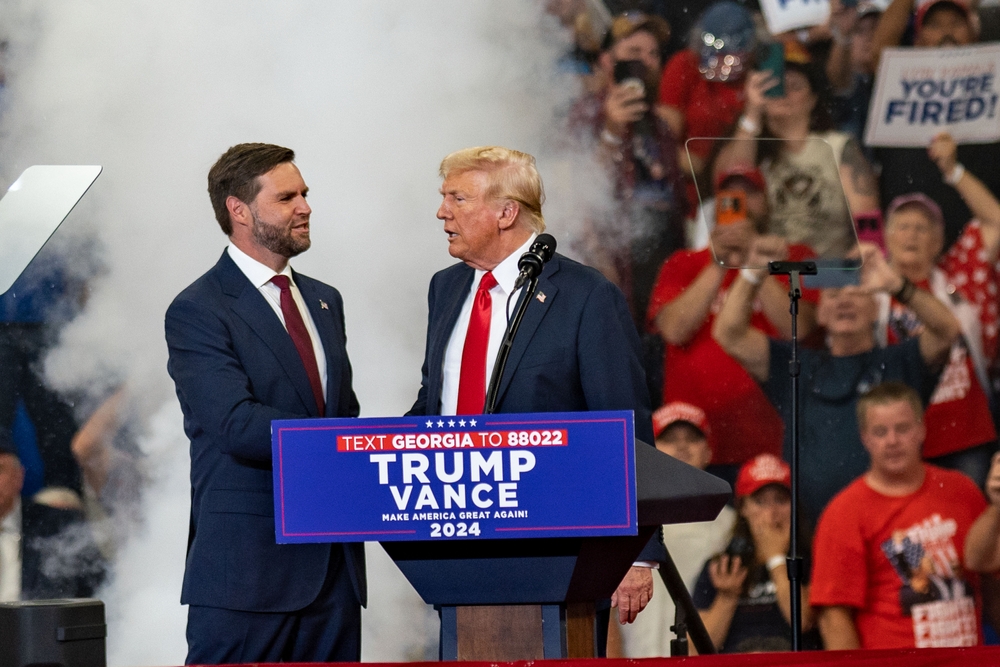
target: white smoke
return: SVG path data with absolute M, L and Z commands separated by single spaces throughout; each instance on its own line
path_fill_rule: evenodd
M 548 221 L 564 247 L 580 213 L 607 193 L 608 186 L 584 157 L 569 158 L 553 147 L 557 117 L 579 93 L 577 82 L 554 65 L 569 43 L 536 0 L 377 2 L 171 0 L 126 3 L 103 0 L 64 2 L 30 0 L 0 6 L 10 44 L 5 112 L 0 122 L 3 176 L 8 182 L 29 164 L 102 164 L 106 170 L 59 234 L 95 229 L 107 271 L 93 280 L 86 310 L 64 331 L 62 346 L 49 357 L 48 376 L 58 388 L 102 395 L 122 381 L 146 403 L 145 420 L 137 426 L 152 480 L 146 495 L 144 526 L 119 555 L 110 588 L 104 592 L 109 618 L 109 662 L 113 665 L 180 664 L 185 655 L 185 610 L 178 603 L 188 521 L 187 445 L 166 367 L 162 317 L 172 297 L 214 263 L 227 241 L 215 224 L 205 188 L 208 168 L 229 145 L 246 141 L 271 142 L 295 148 L 313 208 L 313 250 L 292 262 L 298 270 L 339 287 L 345 298 L 349 347 L 363 416 L 400 415 L 415 398 L 423 352 L 427 280 L 451 261 L 436 213 L 439 161 L 447 152 L 470 145 L 502 144 L 536 154 L 549 191 Z M 364 615 L 364 660 L 386 661 L 433 657 L 438 623 L 377 545 L 369 545 L 371 603 Z

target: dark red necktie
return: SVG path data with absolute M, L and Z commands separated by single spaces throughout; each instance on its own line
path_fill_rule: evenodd
M 487 356 L 492 308 L 492 301 L 489 291 L 498 284 L 490 271 L 483 275 L 476 293 L 463 349 L 456 414 L 479 414 L 483 412 L 485 403 Z
M 316 358 L 312 342 L 302 316 L 295 302 L 290 289 L 290 279 L 285 275 L 275 275 L 270 281 L 280 288 L 280 304 L 286 328 L 297 350 L 306 371 L 320 415 L 325 414 L 325 406 L 324 395 Z

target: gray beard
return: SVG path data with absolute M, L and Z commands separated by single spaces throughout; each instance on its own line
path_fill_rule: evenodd
M 296 241 L 292 235 L 291 230 L 286 230 L 275 227 L 260 220 L 255 211 L 251 210 L 253 220 L 252 233 L 253 238 L 259 245 L 280 256 L 288 258 L 294 257 L 309 249 L 312 242 L 308 239 L 301 241 Z

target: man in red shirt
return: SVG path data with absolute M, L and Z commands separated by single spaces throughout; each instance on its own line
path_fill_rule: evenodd
M 728 224 L 717 224 L 711 234 L 710 247 L 698 251 L 682 250 L 675 253 L 663 264 L 651 297 L 647 317 L 648 325 L 665 339 L 663 402 L 685 401 L 702 407 L 714 431 L 711 472 L 733 482 L 741 464 L 759 454 L 768 453 L 781 456 L 783 436 L 782 420 L 759 386 L 740 364 L 722 350 L 711 335 L 712 324 L 738 272 L 726 267 L 738 267 L 744 264 L 751 245 L 758 239 L 767 239 L 768 211 L 766 182 L 758 169 L 751 167 L 737 167 L 720 175 L 716 185 L 717 192 L 737 190 L 745 193 L 746 219 Z M 787 282 L 768 275 L 761 286 L 760 297 L 754 304 L 751 324 L 771 337 L 787 337 L 791 334 Z M 805 337 L 813 326 L 818 295 L 814 290 L 805 290 L 799 317 L 799 335 Z M 810 251 L 802 246 L 792 246 L 788 251 L 790 259 L 798 261 L 809 257 Z
M 857 400 L 857 415 L 861 440 L 870 457 L 870 469 L 832 499 L 822 516 L 814 538 L 811 604 L 816 609 L 821 634 L 827 649 L 969 646 L 980 643 L 978 578 L 964 568 L 962 555 L 968 530 L 987 505 L 980 491 L 965 475 L 923 463 L 921 452 L 926 432 L 920 398 L 913 389 L 899 382 L 884 382 Z

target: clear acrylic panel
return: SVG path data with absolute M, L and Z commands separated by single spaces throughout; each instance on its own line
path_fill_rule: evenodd
M 102 167 L 94 165 L 35 165 L 25 170 L 0 200 L 0 295 L 9 290 L 13 284 L 101 173 Z
M 747 253 L 750 240 L 756 235 L 766 234 L 780 236 L 790 246 L 798 246 L 799 253 L 817 261 L 818 276 L 805 278 L 809 287 L 833 286 L 857 282 L 860 265 L 857 230 L 841 180 L 840 170 L 833 146 L 821 137 L 814 136 L 798 141 L 777 139 L 691 138 L 686 143 L 687 155 L 712 156 L 714 168 L 699 174 L 692 169 L 700 205 L 700 224 L 708 232 L 709 244 L 717 263 L 730 268 L 767 268 L 754 265 Z

